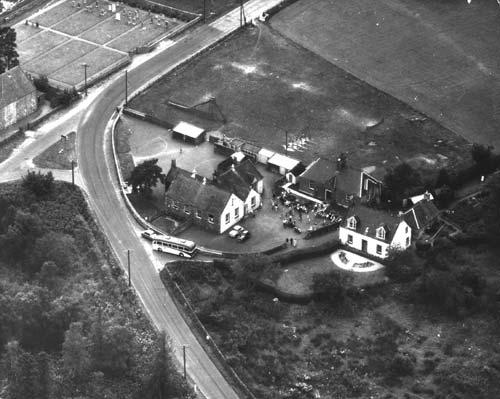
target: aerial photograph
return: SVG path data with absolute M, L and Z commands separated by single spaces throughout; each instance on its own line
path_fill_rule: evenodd
M 500 0 L 0 0 L 0 399 L 500 399 Z

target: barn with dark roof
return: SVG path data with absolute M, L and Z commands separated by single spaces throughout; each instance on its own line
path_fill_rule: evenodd
M 36 88 L 20 67 L 18 66 L 7 71 L 0 75 L 0 130 L 8 127 L 12 125 L 36 111 L 37 107 L 37 93 Z

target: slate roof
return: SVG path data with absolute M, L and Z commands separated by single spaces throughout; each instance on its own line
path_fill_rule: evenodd
M 435 220 L 439 214 L 439 211 L 432 201 L 425 200 L 421 200 L 406 212 L 403 215 L 404 220 L 408 223 L 413 230 L 420 230 L 424 228 Z
M 19 65 L 7 71 L 0 75 L 0 109 L 36 91 L 36 88 L 26 75 Z
M 326 182 L 334 177 L 337 171 L 337 167 L 335 163 L 330 160 L 323 158 L 318 158 L 310 164 L 307 167 L 300 177 L 311 180 L 317 182 L 325 183 Z
M 356 232 L 381 241 L 391 242 L 399 224 L 403 221 L 400 217 L 393 216 L 385 212 L 377 210 L 360 205 L 357 205 L 349 209 L 345 219 L 342 223 L 343 227 L 349 230 L 354 230 L 347 227 L 348 225 L 348 220 L 353 216 L 357 218 Z M 385 240 L 376 237 L 376 229 L 382 226 L 385 226 L 386 233 Z
M 203 211 L 209 212 L 220 217 L 232 194 L 212 184 L 205 179 L 206 184 L 203 184 L 204 178 L 198 175 L 193 178 L 189 172 L 179 168 L 172 168 L 167 175 L 167 179 L 170 183 L 165 194 L 168 198 L 186 205 L 190 205 Z
M 248 184 L 245 180 L 237 171 L 230 168 L 217 177 L 219 185 L 227 190 L 232 192 L 239 198 L 243 201 L 246 200 L 251 190 L 250 184 Z

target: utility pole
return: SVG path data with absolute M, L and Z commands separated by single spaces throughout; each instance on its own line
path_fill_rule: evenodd
M 71 164 L 72 178 L 72 185 L 74 188 L 75 184 L 74 169 L 75 161 L 73 160 L 71 160 Z
M 285 155 L 287 155 L 288 149 L 288 132 L 289 131 L 285 130 Z
M 203 22 L 206 23 L 206 0 L 203 0 Z
M 82 65 L 84 68 L 84 91 L 86 97 L 88 95 L 87 86 L 87 72 L 88 64 L 86 63 L 82 63 Z
M 128 286 L 131 287 L 131 276 L 130 259 L 130 249 L 128 249 L 127 252 L 128 269 Z
M 185 380 L 187 379 L 186 370 L 186 349 L 187 345 L 182 345 L 183 353 L 183 375 Z
M 128 106 L 128 72 L 129 71 L 125 70 L 125 106 Z
M 240 0 L 240 27 L 243 27 L 246 21 L 245 20 L 244 9 L 243 4 L 243 0 Z

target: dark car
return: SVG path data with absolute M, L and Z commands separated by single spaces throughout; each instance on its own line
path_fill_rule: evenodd
M 141 231 L 141 236 L 146 239 L 150 241 L 153 241 L 155 238 L 156 237 L 160 235 L 154 231 L 150 229 L 149 229 L 142 232 Z
M 250 237 L 250 232 L 247 230 L 243 230 L 237 237 L 238 242 L 242 242 L 246 240 Z

